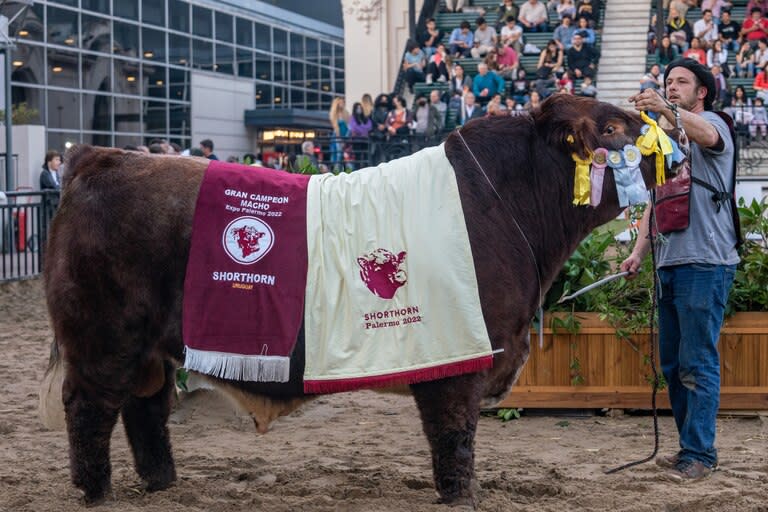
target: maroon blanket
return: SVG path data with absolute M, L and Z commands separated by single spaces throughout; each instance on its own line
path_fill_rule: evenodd
M 184 289 L 183 336 L 186 347 L 186 368 L 226 379 L 286 382 L 289 377 L 289 358 L 302 321 L 306 282 L 307 256 L 306 227 L 306 196 L 309 177 L 267 169 L 211 161 L 203 179 L 194 216 L 191 246 Z

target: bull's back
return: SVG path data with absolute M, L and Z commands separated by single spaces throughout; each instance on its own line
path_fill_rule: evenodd
M 179 157 L 154 157 L 112 149 L 79 146 L 67 153 L 62 199 L 51 229 L 44 272 L 48 305 L 55 332 L 68 360 L 81 359 L 85 365 L 99 361 L 105 353 L 131 357 L 141 350 L 155 352 L 158 348 L 177 357 L 181 357 L 181 299 L 195 203 L 207 162 L 198 159 Z

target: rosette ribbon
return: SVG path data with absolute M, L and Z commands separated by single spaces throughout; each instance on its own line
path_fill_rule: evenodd
M 592 166 L 590 176 L 590 186 L 591 190 L 590 195 L 590 205 L 594 207 L 598 206 L 601 201 L 605 169 L 607 165 L 608 150 L 604 148 L 596 148 L 593 155 Z
M 647 124 L 648 128 L 645 132 L 639 136 L 636 143 L 643 155 L 647 156 L 655 153 L 656 157 L 655 161 L 656 165 L 656 185 L 662 185 L 665 181 L 665 175 L 664 171 L 665 163 L 665 156 L 673 153 L 672 141 L 666 133 L 658 126 L 656 122 L 645 114 L 645 112 L 641 112 L 640 114 L 643 121 Z
M 574 193 L 573 205 L 590 205 L 590 178 L 589 173 L 590 165 L 592 162 L 592 154 L 589 154 L 588 159 L 581 159 L 576 153 L 572 153 L 572 158 L 575 164 Z
M 625 207 L 631 204 L 637 204 L 647 201 L 647 193 L 642 175 L 639 168 L 641 160 L 641 152 L 635 145 L 626 145 L 621 152 L 624 165 L 620 168 L 614 169 L 614 175 L 620 207 Z

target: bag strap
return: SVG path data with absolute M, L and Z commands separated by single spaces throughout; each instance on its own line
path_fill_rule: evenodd
M 704 187 L 713 192 L 712 198 L 717 207 L 717 212 L 720 211 L 723 202 L 728 201 L 731 207 L 731 215 L 736 237 L 735 249 L 740 249 L 744 242 L 742 234 L 736 199 L 735 189 L 736 185 L 736 175 L 738 159 L 738 149 L 736 143 L 736 138 L 734 122 L 730 115 L 721 111 L 714 111 L 728 126 L 733 146 L 733 156 L 731 174 L 731 191 L 719 191 L 710 184 L 698 178 L 692 176 L 692 181 Z

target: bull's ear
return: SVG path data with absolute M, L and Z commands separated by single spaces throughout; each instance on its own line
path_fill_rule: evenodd
M 550 146 L 556 147 L 569 155 L 575 152 L 581 159 L 586 159 L 599 144 L 597 125 L 591 114 L 594 107 L 594 100 L 562 94 L 554 94 L 542 103 L 541 108 L 534 115 L 537 129 L 546 139 Z
M 402 263 L 404 260 L 406 256 L 406 252 L 405 251 L 401 251 L 398 255 L 397 259 L 398 261 L 398 263 Z

